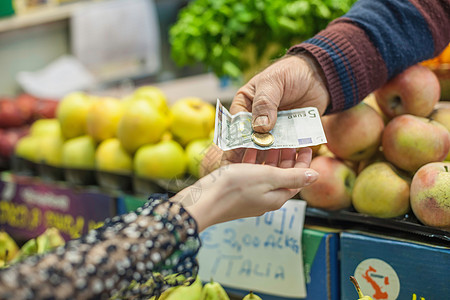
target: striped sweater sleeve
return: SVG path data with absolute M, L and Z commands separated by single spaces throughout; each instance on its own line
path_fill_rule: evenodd
M 380 87 L 388 80 L 410 66 L 438 55 L 450 41 L 450 0 L 358 0 L 348 13 L 330 23 L 327 28 L 311 38 L 290 48 L 287 54 L 294 54 L 306 51 L 314 56 L 324 71 L 331 99 L 331 103 L 326 113 L 330 113 L 344 110 L 356 105 L 370 93 Z

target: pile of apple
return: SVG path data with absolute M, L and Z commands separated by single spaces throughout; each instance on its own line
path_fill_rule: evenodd
M 345 111 L 324 116 L 322 120 L 328 143 L 317 149 L 310 166 L 321 174 L 318 181 L 303 189 L 300 195 L 310 206 L 330 210 L 348 209 L 352 207 L 359 213 L 381 218 L 391 218 L 400 217 L 412 211 L 419 221 L 426 225 L 450 231 L 450 102 L 440 101 L 440 85 L 434 73 L 428 68 L 419 64 L 411 67 L 395 77 L 356 106 Z
M 176 101 L 169 107 L 165 94 L 159 89 L 153 86 L 144 86 L 136 89 L 132 94 L 121 99 L 113 97 L 91 95 L 83 92 L 74 92 L 65 96 L 58 105 L 55 118 L 38 120 L 32 124 L 28 135 L 20 139 L 15 150 L 17 156 L 30 161 L 57 167 L 81 170 L 96 170 L 151 179 L 166 179 L 181 178 L 187 175 L 199 177 L 199 166 L 202 157 L 212 142 L 211 133 L 214 127 L 215 110 L 213 105 L 198 98 L 183 98 Z
M 10 164 L 9 163 L 15 147 L 19 139 L 28 133 L 30 124 L 35 120 L 43 118 L 54 118 L 57 102 L 53 100 L 41 99 L 32 96 L 28 94 L 22 94 L 16 97 L 6 97 L 0 98 L 0 169 L 10 169 Z

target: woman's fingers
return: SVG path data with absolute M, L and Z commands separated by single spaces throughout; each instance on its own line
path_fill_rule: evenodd
M 274 189 L 298 189 L 310 184 L 318 179 L 319 173 L 312 169 L 302 168 L 287 168 L 289 169 L 274 168 L 271 172 L 271 183 Z
M 267 208 L 270 210 L 277 210 L 282 207 L 284 203 L 288 200 L 292 198 L 298 193 L 300 189 L 276 189 L 278 190 L 273 190 L 266 193 L 264 196 L 265 201 L 269 204 Z

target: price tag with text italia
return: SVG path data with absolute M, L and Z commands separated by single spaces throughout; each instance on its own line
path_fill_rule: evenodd
M 241 219 L 212 226 L 201 233 L 202 247 L 198 256 L 200 267 L 199 276 L 204 280 L 211 278 L 227 287 L 240 289 L 246 291 L 254 291 L 284 297 L 302 298 L 306 297 L 306 293 L 301 244 L 301 239 L 304 221 L 306 202 L 299 200 L 289 200 L 281 209 L 267 213 L 259 217 Z

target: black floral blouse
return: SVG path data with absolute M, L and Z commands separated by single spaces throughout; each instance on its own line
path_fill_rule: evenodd
M 200 247 L 196 222 L 181 205 L 168 200 L 166 195 L 157 195 L 150 198 L 144 206 L 133 212 L 106 220 L 103 227 L 91 231 L 80 239 L 68 241 L 65 246 L 43 256 L 33 256 L 0 272 L 0 299 L 141 299 L 147 299 L 151 296 L 158 295 L 167 288 L 181 284 L 186 281 L 192 282 L 199 268 L 195 258 Z

